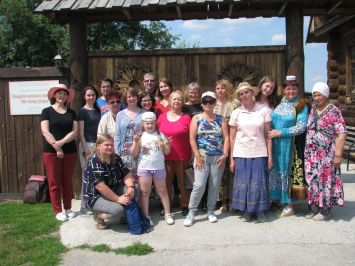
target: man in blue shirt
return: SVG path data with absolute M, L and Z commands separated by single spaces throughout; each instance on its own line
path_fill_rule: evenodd
M 112 90 L 113 85 L 113 81 L 109 78 L 102 78 L 100 81 L 100 91 L 101 89 L 102 96 L 98 98 L 96 102 L 101 112 L 101 117 L 109 111 L 108 106 L 106 99 L 106 96 L 108 92 Z M 126 107 L 126 106 L 122 104 L 122 100 L 121 102 L 121 106 L 120 110 L 124 110 Z

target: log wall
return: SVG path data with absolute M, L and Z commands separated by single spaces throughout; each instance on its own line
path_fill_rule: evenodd
M 346 95 L 349 95 L 351 92 L 351 66 L 349 63 L 349 48 L 347 42 L 348 35 L 354 30 L 348 24 L 344 24 L 344 25 L 334 29 L 329 33 L 329 40 L 327 44 L 328 57 L 327 66 L 327 75 L 328 83 L 330 90 L 330 101 L 341 109 L 347 126 L 355 126 L 355 105 L 346 104 Z

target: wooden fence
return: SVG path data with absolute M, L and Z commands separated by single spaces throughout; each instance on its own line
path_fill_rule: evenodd
M 221 78 L 227 78 L 235 84 L 244 80 L 257 83 L 264 75 L 271 75 L 277 79 L 279 95 L 282 91 L 282 82 L 285 76 L 285 46 L 262 46 L 256 47 L 206 48 L 188 49 L 121 51 L 88 51 L 88 85 L 92 85 L 99 89 L 99 80 L 105 76 L 115 80 L 124 69 L 135 66 L 155 73 L 158 78 L 166 77 L 172 81 L 174 88 L 183 91 L 188 83 L 195 81 L 201 85 L 203 91 L 213 90 L 215 82 Z M 11 193 L 23 193 L 29 176 L 33 174 L 44 175 L 45 171 L 43 160 L 42 136 L 40 128 L 40 115 L 11 116 L 9 108 L 8 81 L 56 80 L 69 85 L 68 73 L 61 77 L 58 70 L 53 67 L 44 68 L 20 69 L 0 69 L 0 130 L 1 134 L 0 143 L 0 193 L 6 193 L 8 198 Z M 80 195 L 81 187 L 81 178 L 80 171 L 76 171 L 74 177 L 74 194 L 77 199 Z
M 203 91 L 213 90 L 215 82 L 219 79 L 218 75 L 228 68 L 234 68 L 233 64 L 237 63 L 251 68 L 257 75 L 258 80 L 267 74 L 273 76 L 277 79 L 278 87 L 278 92 L 282 94 L 282 82 L 286 75 L 285 68 L 285 46 L 258 46 L 254 47 L 203 48 L 189 49 L 150 50 L 130 51 L 88 51 L 88 83 L 99 89 L 99 80 L 103 77 L 108 77 L 114 80 L 119 76 L 119 71 L 123 71 L 127 66 L 131 67 L 135 65 L 144 69 L 148 69 L 157 75 L 158 79 L 165 77 L 171 80 L 174 88 L 184 92 L 186 85 L 193 81 L 198 82 L 201 86 Z M 231 80 L 242 80 L 235 72 L 229 74 Z
M 0 143 L 0 193 L 7 193 L 7 198 L 17 198 L 17 193 L 23 193 L 28 179 L 32 174 L 45 175 L 45 170 L 43 162 L 43 141 L 40 126 L 40 115 L 18 115 L 14 116 L 10 115 L 9 100 L 9 87 L 8 82 L 15 81 L 55 80 L 59 80 L 62 83 L 68 84 L 68 77 L 60 75 L 59 71 L 54 67 L 41 67 L 43 68 L 21 69 L 0 69 L 0 130 L 1 134 Z

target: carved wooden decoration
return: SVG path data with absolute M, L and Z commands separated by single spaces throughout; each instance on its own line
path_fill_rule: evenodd
M 143 80 L 144 78 L 144 74 L 145 74 L 151 71 L 148 69 L 142 69 L 144 68 L 136 65 L 129 67 L 127 64 L 124 70 L 119 70 L 119 74 L 116 78 L 116 82 L 113 87 L 117 90 L 121 91 L 126 88 L 129 87 L 133 87 L 140 91 L 144 90 Z
M 224 68 L 222 66 L 222 71 L 221 73 L 217 75 L 218 79 L 225 79 L 230 81 L 236 89 L 238 87 L 239 83 L 243 82 L 247 82 L 252 86 L 257 86 L 258 84 L 258 73 L 251 67 L 244 63 L 235 62 L 228 65 L 228 66 Z

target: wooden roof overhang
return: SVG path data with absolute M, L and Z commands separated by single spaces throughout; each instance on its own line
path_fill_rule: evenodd
M 331 30 L 336 28 L 342 25 L 350 20 L 354 20 L 355 16 L 355 12 L 351 15 L 338 15 L 334 17 L 318 16 L 312 17 L 309 23 L 309 25 L 307 34 L 306 43 L 325 43 L 329 41 L 329 37 L 328 35 Z
M 346 15 L 355 14 L 355 1 L 336 1 L 332 0 L 304 1 L 290 0 L 292 1 L 280 0 L 237 0 L 233 1 L 229 0 L 45 0 L 37 7 L 35 11 L 59 23 L 65 24 L 69 22 L 69 14 L 75 12 L 86 12 L 86 17 L 88 22 L 131 21 L 142 21 L 147 20 L 151 21 L 170 20 L 213 19 L 233 18 L 278 17 L 285 17 L 285 8 L 289 2 L 302 2 L 304 16 L 324 16 L 328 14 L 341 15 Z

